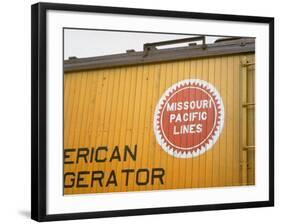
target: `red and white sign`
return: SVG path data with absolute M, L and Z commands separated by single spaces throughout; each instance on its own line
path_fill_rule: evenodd
M 154 131 L 159 144 L 168 154 L 181 158 L 191 158 L 199 155 L 210 149 L 216 142 L 222 130 L 224 122 L 224 108 L 222 100 L 219 93 L 213 85 L 205 81 L 196 79 L 182 80 L 167 89 L 160 99 L 156 108 L 154 116 Z

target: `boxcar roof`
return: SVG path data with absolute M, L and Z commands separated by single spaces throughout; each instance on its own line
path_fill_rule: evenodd
M 89 70 L 114 67 L 143 64 L 161 62 L 173 61 L 178 60 L 198 58 L 207 57 L 227 55 L 246 53 L 255 53 L 255 38 L 235 38 L 231 39 L 220 40 L 215 42 L 211 44 L 199 45 L 192 45 L 185 47 L 180 47 L 164 49 L 153 49 L 141 51 L 136 52 L 132 50 L 129 50 L 125 53 L 119 54 L 115 54 L 103 56 L 82 58 L 78 58 L 72 57 L 64 61 L 64 72 L 68 72 L 85 70 Z

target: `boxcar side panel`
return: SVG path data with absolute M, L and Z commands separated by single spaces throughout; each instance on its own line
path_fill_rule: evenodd
M 251 147 L 255 145 L 254 105 L 245 107 L 244 103 L 255 103 L 255 77 L 254 64 L 249 65 L 244 69 L 245 57 L 249 64 L 254 62 L 254 54 L 233 55 L 192 59 L 161 63 L 154 63 L 143 65 L 138 65 L 65 73 L 64 78 L 64 149 L 69 151 L 67 160 L 73 163 L 64 163 L 64 174 L 68 173 L 82 171 L 80 185 L 77 185 L 77 177 L 72 176 L 65 179 L 65 184 L 70 185 L 75 178 L 75 186 L 64 188 L 64 194 L 70 194 L 152 190 L 205 187 L 234 186 L 255 183 L 255 159 L 254 148 L 244 151 L 240 135 L 244 135 L 246 145 Z M 210 150 L 197 157 L 186 159 L 174 157 L 165 152 L 157 142 L 153 130 L 153 119 L 155 108 L 162 94 L 173 84 L 183 79 L 200 79 L 211 83 L 221 95 L 225 111 L 224 127 L 219 138 Z M 149 178 L 149 183 L 142 185 L 136 183 L 138 177 L 141 183 L 146 182 L 146 175 L 136 173 L 138 169 L 147 169 L 150 176 L 154 168 L 161 168 L 165 169 L 164 184 L 157 178 L 153 183 Z M 126 159 L 126 147 L 136 151 L 136 157 L 135 162 L 128 154 Z M 93 176 L 89 175 L 93 170 L 97 171 L 94 176 L 99 179 L 91 186 Z M 246 86 L 246 90 L 241 92 L 241 85 Z M 115 174 L 117 185 L 107 179 L 114 180 Z M 245 128 L 244 133 L 240 133 L 243 124 Z M 99 157 L 97 158 L 96 150 L 100 150 Z M 243 166 L 245 161 L 247 165 L 246 172 Z M 79 149 L 80 157 L 76 157 Z M 241 93 L 247 94 L 242 98 Z M 246 80 L 242 75 L 247 75 Z M 246 83 L 242 84 L 243 79 Z

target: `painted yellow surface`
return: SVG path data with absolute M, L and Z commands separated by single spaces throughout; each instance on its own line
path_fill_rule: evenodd
M 76 177 L 71 175 L 65 177 L 65 185 L 70 186 L 64 188 L 64 194 L 71 194 L 153 190 L 228 186 L 235 186 L 255 184 L 255 136 L 255 122 L 254 105 L 244 105 L 255 102 L 255 75 L 254 54 L 235 55 L 183 60 L 159 63 L 65 73 L 64 78 L 64 150 L 72 149 L 66 153 L 64 168 L 64 174 L 75 173 Z M 193 158 L 185 159 L 173 157 L 167 153 L 157 144 L 153 129 L 153 118 L 156 105 L 164 91 L 175 83 L 185 79 L 200 79 L 211 83 L 219 92 L 224 103 L 225 115 L 224 127 L 218 140 L 212 148 L 202 155 Z M 104 172 L 102 187 L 97 180 L 91 186 L 92 170 Z M 160 178 L 151 179 L 153 168 L 162 168 L 166 171 L 161 184 Z M 124 162 L 125 148 L 126 144 L 132 151 L 137 144 L 137 154 L 135 162 L 127 153 L 127 158 Z M 135 180 L 144 181 L 146 172 L 137 174 L 138 169 L 149 169 L 149 183 L 139 186 Z M 107 151 L 100 151 L 99 156 L 107 160 L 103 162 L 96 162 L 94 158 L 97 147 L 106 147 Z M 78 148 L 88 148 L 91 153 L 86 157 L 77 158 Z M 107 180 L 112 170 L 115 172 L 117 185 L 109 183 L 106 187 Z M 109 161 L 116 145 L 119 149 L 121 161 L 115 159 Z M 125 169 L 131 169 L 128 179 L 121 171 Z M 84 171 L 78 181 L 78 171 Z

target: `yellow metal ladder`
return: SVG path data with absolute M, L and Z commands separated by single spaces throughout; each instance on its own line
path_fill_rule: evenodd
M 240 144 L 241 180 L 242 185 L 255 185 L 255 123 L 255 64 L 255 60 L 254 56 L 244 56 L 241 61 L 240 74 L 240 104 L 241 102 L 240 111 Z

